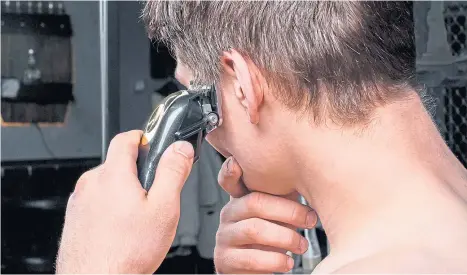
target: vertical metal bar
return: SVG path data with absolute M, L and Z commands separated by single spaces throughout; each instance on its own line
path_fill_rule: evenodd
M 102 148 L 102 161 L 104 161 L 107 153 L 108 135 L 108 97 L 109 93 L 108 88 L 108 65 L 107 58 L 108 50 L 107 31 L 108 27 L 107 12 L 107 0 L 99 0 L 99 10 L 100 14 L 99 18 L 99 22 L 100 50 L 100 56 L 101 78 L 101 130 L 102 140 L 101 144 Z
M 455 115 L 453 107 L 453 88 L 449 87 L 445 87 L 444 89 L 447 97 L 448 99 L 448 108 L 447 113 L 448 123 L 447 128 L 449 140 L 449 147 L 450 145 L 452 151 L 454 151 L 454 133 L 455 127 L 453 119 L 454 114 Z
M 121 94 L 120 83 L 120 38 L 119 33 L 120 29 L 119 18 L 119 12 L 121 1 L 107 1 L 107 42 L 108 46 L 107 57 L 107 67 L 110 68 L 107 75 L 108 79 L 108 86 L 107 88 L 109 92 L 108 97 L 108 113 L 109 115 L 107 123 L 107 136 L 108 142 L 117 134 L 120 132 L 120 98 Z

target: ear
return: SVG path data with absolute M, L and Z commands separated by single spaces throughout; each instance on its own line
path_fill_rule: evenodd
M 235 50 L 231 49 L 230 52 L 225 52 L 221 58 L 224 71 L 226 73 L 234 79 L 234 86 L 236 98 L 237 98 L 245 109 L 249 117 L 251 123 L 256 124 L 259 122 L 259 109 L 263 100 L 264 94 L 261 83 L 259 83 L 259 78 L 254 74 L 259 72 L 254 63 L 247 59 Z

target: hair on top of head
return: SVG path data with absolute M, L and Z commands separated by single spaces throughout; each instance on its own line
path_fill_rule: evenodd
M 224 51 L 234 48 L 254 62 L 265 75 L 269 85 L 275 87 L 276 95 L 288 108 L 298 110 L 303 108 L 311 111 L 316 121 L 326 116 L 333 120 L 347 124 L 358 123 L 368 118 L 376 107 L 404 96 L 412 85 L 415 68 L 415 56 L 412 3 L 403 1 L 301 1 L 297 2 L 285 1 L 248 2 L 226 1 L 149 1 L 142 12 L 150 38 L 166 43 L 183 63 L 193 72 L 196 79 L 209 83 L 217 83 L 221 72 L 220 57 Z

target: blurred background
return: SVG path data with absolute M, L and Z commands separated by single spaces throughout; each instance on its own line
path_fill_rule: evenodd
M 79 176 L 85 171 L 100 164 L 109 142 L 114 135 L 120 132 L 142 127 L 156 104 L 168 94 L 183 88 L 173 77 L 175 62 L 163 45 L 156 45 L 148 40 L 139 14 L 145 2 L 127 1 L 1 1 L 1 233 L 1 273 L 54 273 L 54 262 L 63 221 L 66 202 Z M 439 129 L 452 150 L 463 164 L 467 166 L 467 62 L 466 31 L 467 2 L 457 1 L 421 2 L 413 2 L 413 10 L 417 57 L 417 77 L 437 103 L 433 113 Z M 217 185 L 216 177 L 223 160 L 208 144 L 204 144 L 202 154 L 182 193 L 182 215 L 175 241 L 168 256 L 157 273 L 214 273 L 212 257 L 220 210 L 229 198 Z M 310 268 L 327 255 L 326 234 L 319 228 L 309 232 L 302 232 L 315 242 L 309 254 L 296 263 L 297 268 Z

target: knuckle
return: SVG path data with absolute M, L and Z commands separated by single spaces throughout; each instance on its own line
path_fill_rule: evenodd
M 244 265 L 246 270 L 250 270 L 251 271 L 259 269 L 258 266 L 258 261 L 256 257 L 249 257 L 245 259 Z
M 216 243 L 216 245 L 214 249 L 214 261 L 218 264 L 220 264 L 222 259 L 222 248 L 218 245 Z
M 90 172 L 85 172 L 87 173 L 82 174 L 78 179 L 75 185 L 75 188 L 81 187 L 83 185 L 88 181 L 89 176 L 88 173 Z
M 76 183 L 75 188 L 76 191 L 81 190 L 82 190 L 87 183 L 91 180 L 93 171 L 88 171 L 84 173 L 79 177 L 79 178 Z
M 231 267 L 232 263 L 232 259 L 230 261 L 227 255 L 227 251 L 216 245 L 214 249 L 214 256 L 213 254 L 215 268 L 217 273 L 222 274 L 230 273 L 228 272 Z
M 220 254 L 219 249 L 220 251 L 219 245 L 218 247 L 217 242 L 214 248 L 213 259 L 214 257 L 214 262 L 216 266 L 219 265 Z
M 218 182 L 221 187 L 224 187 L 224 183 L 225 183 L 223 174 L 222 169 L 221 169 L 218 174 L 217 179 Z
M 216 247 L 220 244 L 222 243 L 223 239 L 223 235 L 221 227 L 220 226 L 216 233 L 215 237 L 216 243 L 215 247 Z
M 229 178 L 226 172 L 223 171 L 223 167 L 219 172 L 218 175 L 217 180 L 219 184 L 224 190 L 224 191 L 228 192 L 229 186 L 228 187 L 229 182 Z
M 275 253 L 269 258 L 268 263 L 268 265 L 266 269 L 267 269 L 275 273 L 284 273 L 290 271 L 288 267 L 288 260 L 289 256 L 285 254 L 281 253 Z
M 296 221 L 301 223 L 304 222 L 301 216 L 298 212 L 299 212 L 298 210 L 299 206 L 298 203 L 293 203 L 290 208 L 290 217 L 292 221 Z
M 280 259 L 279 263 L 281 263 L 281 266 L 279 267 L 281 271 L 286 272 L 290 271 L 290 268 L 288 266 L 288 262 L 289 256 L 285 255 L 286 254 L 282 254 L 278 256 L 282 258 L 283 259 Z
M 117 134 L 110 142 L 109 145 L 109 150 L 107 151 L 116 151 L 117 149 L 120 151 L 127 151 L 131 152 L 133 148 L 134 145 L 136 144 L 135 133 L 130 131 L 131 132 L 126 132 Z
M 166 163 L 165 168 L 167 172 L 177 177 L 181 177 L 185 175 L 186 171 L 185 165 L 179 160 L 169 159 L 164 163 Z
M 89 181 L 91 177 L 95 170 L 90 170 L 85 172 L 79 177 L 78 182 L 85 182 Z
M 258 192 L 254 192 L 247 195 L 246 205 L 248 209 L 248 210 L 256 212 L 261 210 L 263 207 L 264 201 L 263 194 Z
M 290 224 L 298 226 L 306 226 L 308 211 L 308 207 L 301 204 L 297 202 L 291 201 L 290 202 L 290 206 L 288 211 L 289 213 L 290 220 Z
M 91 186 L 96 185 L 92 183 L 101 178 L 103 173 L 105 172 L 104 165 L 100 165 L 96 167 L 83 173 L 78 179 L 75 185 L 73 193 L 74 193 L 74 196 L 86 190 Z
M 178 165 L 170 165 L 166 168 L 169 170 L 175 175 L 177 176 L 181 176 L 184 175 L 184 170 L 182 166 Z
M 118 134 L 113 138 L 112 139 L 110 142 L 109 147 L 113 147 L 122 143 L 125 139 L 126 133 L 120 133 Z
M 185 174 L 186 168 L 187 168 L 188 160 L 179 154 L 164 154 L 161 160 L 161 164 L 169 170 L 170 170 L 178 175 L 183 174 Z
M 219 244 L 223 244 L 224 242 L 225 237 L 224 230 L 225 232 L 225 227 L 221 225 L 220 225 L 216 233 L 216 246 L 217 248 Z
M 262 224 L 259 219 L 258 219 L 253 218 L 244 223 L 244 224 L 241 228 L 241 229 L 249 242 L 251 243 L 255 243 L 258 239 L 261 231 Z
M 231 204 L 230 202 L 228 203 L 221 209 L 220 214 L 220 223 L 223 224 L 221 223 L 226 223 L 228 221 L 229 217 L 229 209 Z
M 291 230 L 287 230 L 286 237 L 287 244 L 286 245 L 290 248 L 298 249 L 300 246 L 300 238 L 298 233 L 294 231 Z

